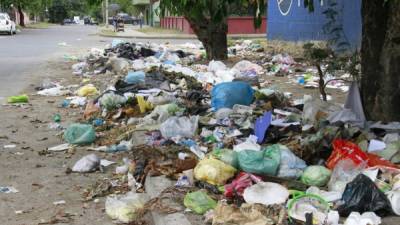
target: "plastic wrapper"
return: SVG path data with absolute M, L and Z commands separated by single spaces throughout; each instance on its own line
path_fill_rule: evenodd
M 223 162 L 213 158 L 205 158 L 198 163 L 194 169 L 194 177 L 198 180 L 207 182 L 214 185 L 223 185 L 231 178 L 235 175 L 236 169 L 229 165 Z
M 240 172 L 236 177 L 230 184 L 226 184 L 224 187 L 225 191 L 224 192 L 224 196 L 228 198 L 233 198 L 239 196 L 243 196 L 243 193 L 246 188 L 251 186 L 254 184 L 262 181 L 261 177 L 251 174 L 243 172 Z
M 64 140 L 70 144 L 75 144 L 79 145 L 90 144 L 94 142 L 96 138 L 96 134 L 94 129 L 92 125 L 84 124 L 71 124 L 66 130 L 64 133 Z
M 194 136 L 197 130 L 198 126 L 198 124 L 199 116 L 194 116 L 190 117 L 171 117 L 161 124 L 160 129 L 161 133 L 164 138 L 181 137 L 185 137 L 190 138 Z
M 127 100 L 126 98 L 120 95 L 114 94 L 116 93 L 110 92 L 112 93 L 107 93 L 102 96 L 99 100 L 101 105 L 104 107 L 109 110 L 116 108 L 125 103 Z
M 364 164 L 356 165 L 352 160 L 348 159 L 339 162 L 336 166 L 333 171 L 329 182 L 328 185 L 329 190 L 338 192 L 343 193 L 347 184 L 348 183 L 352 181 L 358 175 L 362 172 L 366 165 Z
M 213 209 L 217 206 L 217 202 L 208 196 L 205 192 L 201 191 L 197 191 L 195 192 L 189 193 L 185 196 L 184 201 L 184 205 L 196 213 L 201 215 L 205 213 L 209 210 Z
M 76 162 L 72 169 L 73 172 L 79 172 L 81 173 L 92 172 L 96 170 L 100 167 L 100 163 L 101 161 L 99 157 L 94 154 L 90 154 L 90 155 L 85 156 Z
M 124 81 L 128 84 L 135 84 L 144 83 L 145 81 L 145 72 L 141 71 L 135 71 L 137 72 L 131 71 L 129 71 L 127 76 L 125 77 Z
M 77 90 L 76 94 L 82 97 L 91 96 L 98 94 L 98 92 L 97 88 L 90 84 L 89 84 L 87 85 L 86 85 Z

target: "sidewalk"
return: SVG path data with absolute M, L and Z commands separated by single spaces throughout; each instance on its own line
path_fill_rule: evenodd
M 125 32 L 114 32 L 111 25 L 109 28 L 101 27 L 98 28 L 98 35 L 104 37 L 128 38 L 145 39 L 197 39 L 197 36 L 188 34 L 178 33 L 171 29 L 171 33 L 147 33 L 141 32 L 139 26 L 135 26 L 125 25 Z M 266 34 L 231 34 L 227 37 L 235 39 L 251 39 L 266 38 Z M 147 25 L 142 28 L 149 28 Z M 169 30 L 164 30 L 167 31 Z

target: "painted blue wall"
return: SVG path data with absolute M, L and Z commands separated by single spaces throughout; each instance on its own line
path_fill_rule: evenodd
M 319 0 L 314 0 L 315 10 L 312 14 L 303 5 L 304 0 L 283 0 L 287 7 L 283 7 L 282 12 L 278 6 L 278 0 L 269 0 L 268 9 L 267 32 L 267 39 L 274 39 L 292 41 L 327 40 L 328 36 L 323 31 L 323 27 L 327 20 L 322 12 L 326 10 L 328 5 L 328 0 L 323 0 L 323 5 L 320 4 Z M 342 10 L 341 15 L 342 23 L 345 35 L 353 47 L 359 47 L 361 42 L 361 0 L 335 0 L 338 4 L 337 8 Z

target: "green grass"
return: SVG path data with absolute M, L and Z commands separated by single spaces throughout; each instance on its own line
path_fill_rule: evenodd
M 26 28 L 31 29 L 46 29 L 53 25 L 54 24 L 52 24 L 45 22 L 38 22 L 40 23 L 36 23 L 28 24 L 24 27 Z
M 118 36 L 117 33 L 110 29 L 105 28 L 101 28 L 103 29 L 100 29 L 100 33 L 101 35 L 110 36 L 116 37 Z
M 170 29 L 165 29 L 157 27 L 144 27 L 146 28 L 138 29 L 136 30 L 138 31 L 147 34 L 182 34 L 182 32 L 178 30 Z

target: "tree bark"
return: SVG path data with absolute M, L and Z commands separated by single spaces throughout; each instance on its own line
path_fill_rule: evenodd
M 400 26 L 400 4 L 395 1 L 387 1 L 385 4 L 383 0 L 364 0 L 362 4 L 363 34 L 362 38 L 361 61 L 362 70 L 361 81 L 361 90 L 362 98 L 366 115 L 371 120 L 388 122 L 393 121 L 400 121 Z
M 226 18 L 222 19 L 219 23 L 212 23 L 209 19 L 199 20 L 195 20 L 191 18 L 186 18 L 191 26 L 194 32 L 202 43 L 206 51 L 207 59 L 212 60 L 223 60 L 227 59 L 227 39 L 228 27 Z
M 25 20 L 24 20 L 25 18 L 22 8 L 19 4 L 18 6 L 19 22 L 19 24 L 20 26 L 25 27 Z

